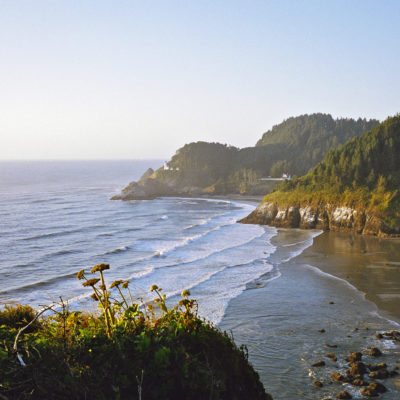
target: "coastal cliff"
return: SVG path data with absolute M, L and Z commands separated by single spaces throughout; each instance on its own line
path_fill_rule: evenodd
M 291 181 L 286 180 L 273 192 L 265 196 L 261 204 L 248 216 L 239 222 L 245 223 L 266 224 L 281 227 L 304 228 L 313 228 L 338 231 L 352 231 L 361 234 L 384 236 L 400 235 L 400 114 L 387 119 L 361 136 L 353 139 L 336 150 L 330 151 L 322 161 L 306 175 Z
M 266 202 L 261 204 L 249 215 L 240 221 L 241 223 L 270 225 L 278 227 L 310 229 L 319 229 L 337 231 L 344 231 L 355 232 L 359 234 L 375 235 L 380 237 L 395 236 L 400 235 L 400 231 L 399 227 L 392 227 L 388 225 L 380 218 L 362 209 L 356 209 L 348 207 L 331 204 L 320 206 L 301 205 L 284 206 L 271 202 Z

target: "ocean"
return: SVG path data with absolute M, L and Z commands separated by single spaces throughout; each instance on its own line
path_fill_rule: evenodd
M 116 279 L 130 279 L 136 296 L 148 300 L 153 297 L 149 290 L 151 284 L 157 284 L 167 296 L 167 304 L 177 303 L 182 289 L 189 289 L 199 303 L 199 314 L 231 333 L 237 343 L 248 345 L 250 360 L 258 371 L 267 391 L 276 399 L 316 399 L 334 395 L 339 389 L 336 383 L 316 389 L 312 384 L 314 378 L 328 383 L 330 371 L 346 365 L 330 365 L 322 371 L 311 368 L 310 364 L 328 351 L 324 344 L 334 342 L 341 346 L 341 351 L 358 350 L 376 342 L 372 336 L 376 330 L 397 328 L 397 322 L 386 316 L 355 287 L 345 280 L 323 272 L 316 263 L 305 264 L 296 261 L 303 251 L 311 246 L 321 231 L 281 230 L 266 226 L 237 224 L 238 220 L 249 214 L 258 204 L 242 200 L 168 197 L 147 201 L 109 201 L 113 196 L 132 180 L 137 180 L 148 167 L 156 168 L 163 164 L 158 160 L 139 161 L 50 161 L 0 162 L 0 305 L 22 303 L 40 307 L 62 298 L 76 308 L 93 310 L 96 305 L 89 299 L 90 293 L 75 277 L 80 269 L 88 270 L 100 262 L 110 263 L 111 268 L 105 276 L 109 284 Z M 385 362 L 394 367 L 399 354 L 399 348 L 384 341 Z M 394 380 L 384 398 L 391 399 L 399 398 Z M 335 306 L 328 305 L 328 299 L 334 299 Z M 357 397 L 357 389 L 347 388 Z M 326 329 L 324 335 L 317 331 L 322 328 Z

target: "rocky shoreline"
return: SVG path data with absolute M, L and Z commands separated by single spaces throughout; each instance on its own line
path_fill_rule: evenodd
M 360 351 L 350 351 L 348 355 L 339 354 L 336 350 L 325 355 L 325 360 L 319 360 L 310 365 L 311 374 L 316 378 L 312 384 L 317 388 L 321 388 L 326 384 L 331 385 L 335 383 L 343 384 L 347 384 L 360 389 L 360 395 L 367 397 L 377 397 L 388 390 L 382 382 L 389 378 L 397 377 L 399 374 L 400 366 L 397 364 L 389 366 L 384 362 L 376 362 L 381 360 L 383 354 L 379 348 L 375 347 L 371 347 Z M 348 363 L 345 369 L 339 369 L 331 373 L 330 379 L 326 380 L 320 379 L 316 371 L 326 366 L 328 362 L 337 368 L 342 361 Z M 377 332 L 375 338 L 379 340 L 387 340 L 395 343 L 400 342 L 400 331 L 393 330 L 389 332 Z M 347 390 L 343 390 L 336 395 L 336 399 L 352 399 L 353 397 Z M 331 349 L 337 349 L 338 345 L 326 344 L 325 346 Z M 362 362 L 363 357 L 368 358 L 370 362 Z M 320 334 L 326 333 L 324 329 L 319 329 Z M 331 400 L 329 397 L 323 400 Z
M 177 182 L 172 179 L 173 175 L 168 179 L 160 178 L 156 176 L 157 172 L 150 168 L 141 176 L 137 182 L 131 182 L 118 194 L 112 197 L 111 200 L 121 200 L 125 201 L 138 200 L 150 200 L 161 197 L 210 197 L 215 198 L 236 196 L 241 199 L 246 198 L 251 198 L 251 201 L 255 200 L 260 201 L 266 193 L 269 193 L 277 185 L 279 181 L 260 182 L 246 185 L 242 187 L 226 182 L 221 183 L 218 187 L 216 185 L 206 186 L 197 185 L 187 180 L 181 182 Z M 167 173 L 172 171 L 163 171 Z
M 400 229 L 388 226 L 382 219 L 363 210 L 332 204 L 328 204 L 315 207 L 308 205 L 283 206 L 273 202 L 263 202 L 250 214 L 239 222 L 243 223 L 268 225 L 289 228 L 316 229 L 353 232 L 365 235 L 373 235 L 381 237 L 400 236 Z
M 222 199 L 237 200 L 259 202 L 263 199 L 263 195 L 250 193 L 228 193 L 224 194 L 216 193 L 210 193 L 197 187 L 188 187 L 178 188 L 171 185 L 167 185 L 153 179 L 147 180 L 145 185 L 136 182 L 132 182 L 119 193 L 111 198 L 111 200 L 120 200 L 124 201 L 141 200 L 152 200 L 161 197 L 173 197 L 196 198 L 200 197 L 205 198 Z

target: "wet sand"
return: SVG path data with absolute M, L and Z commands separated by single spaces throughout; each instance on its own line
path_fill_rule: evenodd
M 386 239 L 339 232 L 325 232 L 314 239 L 314 243 L 294 260 L 299 264 L 308 264 L 316 267 L 325 272 L 345 280 L 365 294 L 367 300 L 372 301 L 385 316 L 400 322 L 400 238 Z
M 249 352 L 249 359 L 258 373 L 267 391 L 277 400 L 299 399 L 318 400 L 325 398 L 335 398 L 339 392 L 346 390 L 355 398 L 362 398 L 359 388 L 346 383 L 332 382 L 331 373 L 338 372 L 344 376 L 349 365 L 344 358 L 351 351 L 360 351 L 363 355 L 363 361 L 368 363 L 385 362 L 390 370 L 400 367 L 400 344 L 391 340 L 378 340 L 375 333 L 399 329 L 399 312 L 397 308 L 400 280 L 399 241 L 357 236 L 341 233 L 322 233 L 312 239 L 319 232 L 294 229 L 280 229 L 272 241 L 277 250 L 265 261 L 274 268 L 248 285 L 246 290 L 230 301 L 224 317 L 218 326 L 222 329 L 231 332 L 237 344 L 246 344 Z M 388 390 L 382 398 L 389 400 L 399 400 L 400 376 L 383 380 Z M 384 354 L 376 360 L 369 355 L 369 347 L 378 347 Z M 327 364 L 322 367 L 313 367 L 313 363 L 322 360 Z M 333 352 L 337 357 L 337 363 L 330 359 L 326 354 Z M 316 380 L 323 383 L 323 387 L 317 388 L 312 384 Z

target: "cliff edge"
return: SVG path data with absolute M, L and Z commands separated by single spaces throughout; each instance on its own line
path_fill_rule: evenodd
M 319 206 L 301 205 L 281 206 L 277 203 L 269 202 L 263 202 L 252 213 L 240 221 L 241 223 L 270 225 L 278 227 L 310 229 L 319 229 L 337 231 L 352 231 L 360 234 L 375 235 L 381 237 L 396 236 L 400 236 L 400 227 L 392 227 L 385 223 L 384 220 L 362 209 L 355 209 L 350 207 L 331 204 Z
M 382 236 L 400 236 L 400 114 L 387 119 L 361 136 L 354 138 L 336 150 L 330 151 L 323 160 L 305 176 L 289 181 L 285 181 L 273 192 L 265 196 L 261 204 L 248 216 L 239 222 L 246 223 L 265 224 L 281 227 L 352 231 L 362 234 Z

